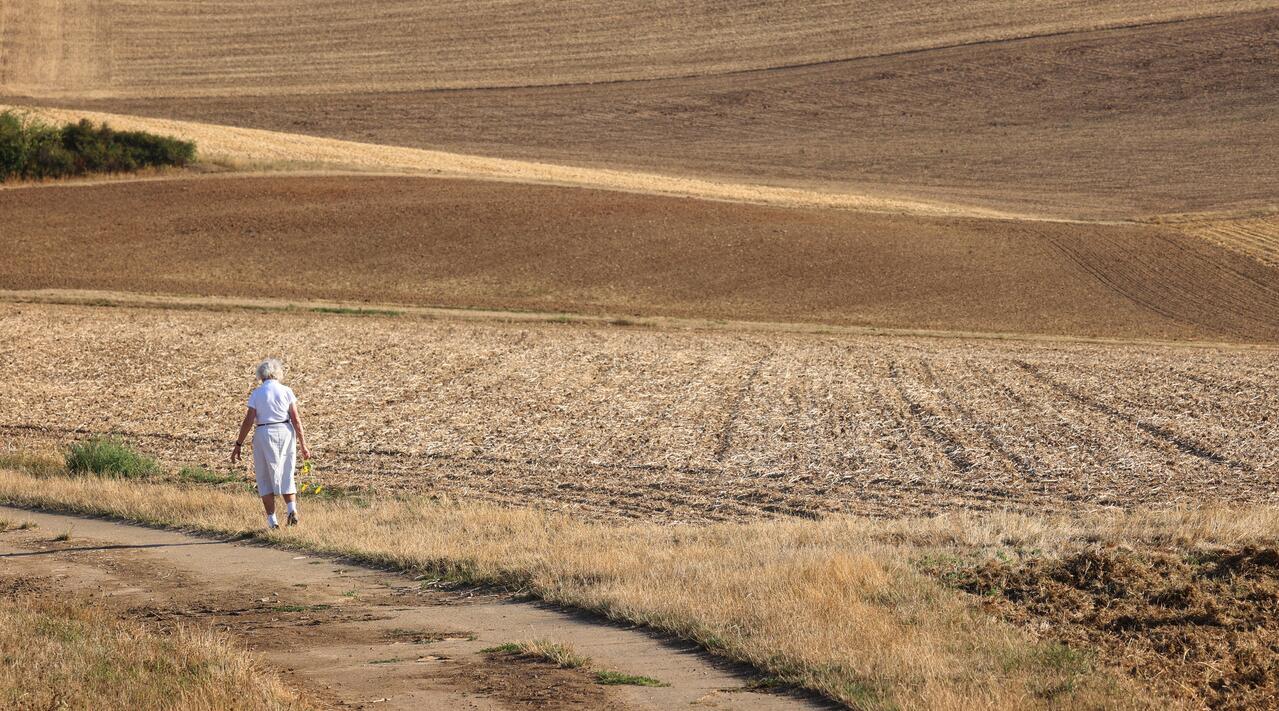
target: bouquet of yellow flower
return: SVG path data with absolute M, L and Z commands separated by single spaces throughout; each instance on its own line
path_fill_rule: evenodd
M 308 459 L 303 461 L 299 469 L 299 479 L 301 482 L 299 489 L 299 493 L 305 493 L 309 492 L 317 495 L 323 492 L 324 486 L 317 481 L 314 482 L 306 480 L 311 476 L 313 469 L 312 462 Z

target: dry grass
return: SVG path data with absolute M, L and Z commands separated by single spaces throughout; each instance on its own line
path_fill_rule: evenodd
M 897 538 L 993 545 L 1009 534 L 1046 543 L 1065 535 L 1053 522 L 1010 517 L 979 519 L 966 517 L 878 523 L 841 517 L 818 522 L 766 522 L 690 528 L 599 525 L 540 512 L 415 499 L 381 501 L 372 509 L 341 502 L 309 502 L 306 526 L 269 536 L 279 543 L 415 570 L 427 570 L 463 581 L 522 589 L 549 601 L 576 606 L 694 639 L 706 647 L 859 708 L 1148 708 L 1156 705 L 1094 663 L 1075 659 L 1063 665 L 1054 645 L 1042 644 L 984 614 L 971 599 L 945 590 L 915 569 L 910 559 L 922 549 Z M 95 479 L 37 478 L 17 472 L 0 473 L 0 496 L 4 501 L 223 533 L 243 533 L 258 514 L 253 496 L 211 492 L 198 496 L 171 486 Z
M 269 710 L 309 708 L 273 674 L 264 671 L 252 657 L 222 634 L 180 627 L 162 637 L 135 623 L 120 621 L 102 608 L 70 600 L 28 599 L 22 597 L 0 599 L 0 707 L 17 711 L 74 708 L 128 711 L 139 709 L 170 709 Z
M 56 447 L 97 434 L 113 434 L 173 469 L 198 464 L 219 475 L 246 474 L 226 465 L 228 443 L 252 382 L 251 366 L 267 353 L 283 356 L 302 405 L 315 451 L 316 483 L 394 493 L 440 493 L 603 518 L 693 522 L 841 512 L 883 516 L 965 510 L 1063 511 L 1089 508 L 1260 503 L 1272 499 L 1279 449 L 1279 403 L 1272 384 L 1277 351 L 976 340 L 814 335 L 465 322 L 295 313 L 234 313 L 0 304 L 0 358 L 9 376 L 0 380 L 0 448 Z

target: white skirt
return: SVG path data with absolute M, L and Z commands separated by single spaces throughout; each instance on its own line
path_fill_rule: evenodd
M 258 491 L 260 496 L 295 494 L 294 474 L 296 458 L 296 437 L 291 424 L 278 424 L 255 428 L 253 439 L 253 459 Z

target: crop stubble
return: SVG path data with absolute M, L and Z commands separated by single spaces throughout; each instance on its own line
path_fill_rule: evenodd
M 10 376 L 0 382 L 0 430 L 10 445 L 45 446 L 101 432 L 115 433 L 170 462 L 221 465 L 258 357 L 281 354 L 302 399 L 323 482 L 393 491 L 424 491 L 572 511 L 595 518 L 699 521 L 843 512 L 890 516 L 955 509 L 1053 511 L 1082 507 L 1164 505 L 1195 501 L 1260 502 L 1273 496 L 1279 463 L 1279 395 L 1271 377 L 1278 360 L 1273 350 L 1043 344 L 971 340 L 810 336 L 499 324 L 278 313 L 212 313 L 121 308 L 0 306 L 0 364 Z
M 378 91 L 367 86 L 321 97 L 310 90 L 274 95 L 231 89 L 205 97 L 158 96 L 96 100 L 82 93 L 52 102 L 76 108 L 190 120 L 463 153 L 893 196 L 1060 217 L 1113 219 L 1167 213 L 1275 209 L 1276 149 L 1279 62 L 1273 48 L 1279 35 L 1279 11 L 1269 10 L 1159 24 L 959 46 L 932 45 L 930 50 L 726 75 L 702 72 L 652 81 L 453 91 Z M 992 32 L 1036 15 L 1024 2 L 987 27 Z M 921 36 L 946 25 L 944 13 L 901 26 Z M 865 3 L 845 5 L 870 29 Z M 1199 9 L 1226 13 L 1240 8 L 1216 3 Z M 808 5 L 790 3 L 787 14 L 806 12 Z M 1123 4 L 1109 3 L 1102 12 L 1123 11 Z M 1073 11 L 1059 4 L 1051 15 Z
M 9 0 L 0 11 L 0 43 L 14 50 L 0 56 L 0 87 L 42 94 L 63 93 L 139 96 L 334 92 L 370 86 L 389 90 L 607 82 L 766 68 L 1024 36 L 1182 19 L 1269 6 L 1256 0 L 1177 1 L 1135 0 L 1065 6 L 1045 0 L 995 0 L 958 4 L 940 0 L 882 1 L 851 4 L 829 0 L 799 4 L 776 0 L 745 4 L 719 0 L 691 4 L 670 0 L 623 2 L 589 0 L 523 5 L 505 0 L 383 0 L 355 5 L 334 0 L 262 3 L 218 2 L 189 3 L 170 0 L 77 0 L 51 5 L 35 0 Z

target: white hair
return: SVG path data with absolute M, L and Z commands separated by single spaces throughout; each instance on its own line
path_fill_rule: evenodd
M 284 373 L 284 368 L 283 364 L 279 359 L 273 358 L 268 358 L 257 365 L 256 370 L 256 374 L 259 381 L 265 381 L 268 379 L 282 380 Z

